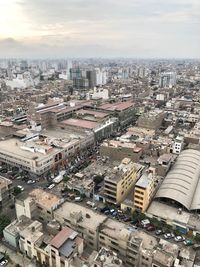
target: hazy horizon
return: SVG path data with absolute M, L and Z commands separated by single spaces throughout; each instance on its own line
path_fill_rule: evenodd
M 123 1 L 115 0 L 102 0 L 100 1 L 92 0 L 10 0 L 4 1 L 0 0 L 0 58 L 33 58 L 37 59 L 42 58 L 46 59 L 75 58 L 126 58 L 139 60 L 142 59 L 200 59 L 200 53 L 199 44 L 200 42 L 200 0 L 128 0 Z

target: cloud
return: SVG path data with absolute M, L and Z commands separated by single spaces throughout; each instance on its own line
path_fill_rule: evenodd
M 50 55 L 60 56 L 64 55 L 69 56 L 121 56 L 146 57 L 151 56 L 160 57 L 172 57 L 176 56 L 187 57 L 200 57 L 200 51 L 197 44 L 200 42 L 200 0 L 125 0 L 59 0 L 6 0 L 9 1 L 14 1 L 19 14 L 14 17 L 20 21 L 16 28 L 16 32 L 20 25 L 23 25 L 19 36 L 13 34 L 15 27 L 13 22 L 13 30 L 9 36 L 5 36 L 5 33 L 10 31 L 4 31 L 4 40 L 0 41 L 0 47 L 2 47 L 6 39 L 11 36 L 15 37 L 14 44 L 10 39 L 10 47 L 6 52 L 4 44 L 4 54 L 14 53 L 30 55 L 46 56 Z M 2 51 L 0 51 L 0 56 L 2 55 Z

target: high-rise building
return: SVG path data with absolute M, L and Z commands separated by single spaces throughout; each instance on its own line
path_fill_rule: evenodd
M 160 87 L 162 88 L 169 87 L 173 87 L 176 83 L 176 73 L 174 72 L 165 72 L 161 73 L 159 84 Z

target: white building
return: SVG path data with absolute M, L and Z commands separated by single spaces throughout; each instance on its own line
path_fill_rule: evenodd
M 184 144 L 184 138 L 181 136 L 177 136 L 174 143 L 172 149 L 173 147 L 173 153 L 176 154 L 180 154 L 181 150 L 182 151 Z

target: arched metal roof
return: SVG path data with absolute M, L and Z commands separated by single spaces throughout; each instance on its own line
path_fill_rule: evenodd
M 174 165 L 165 178 L 158 191 L 155 198 L 168 198 L 176 201 L 184 206 L 189 210 L 200 209 L 200 152 L 192 149 L 188 149 L 181 152 L 176 161 Z

